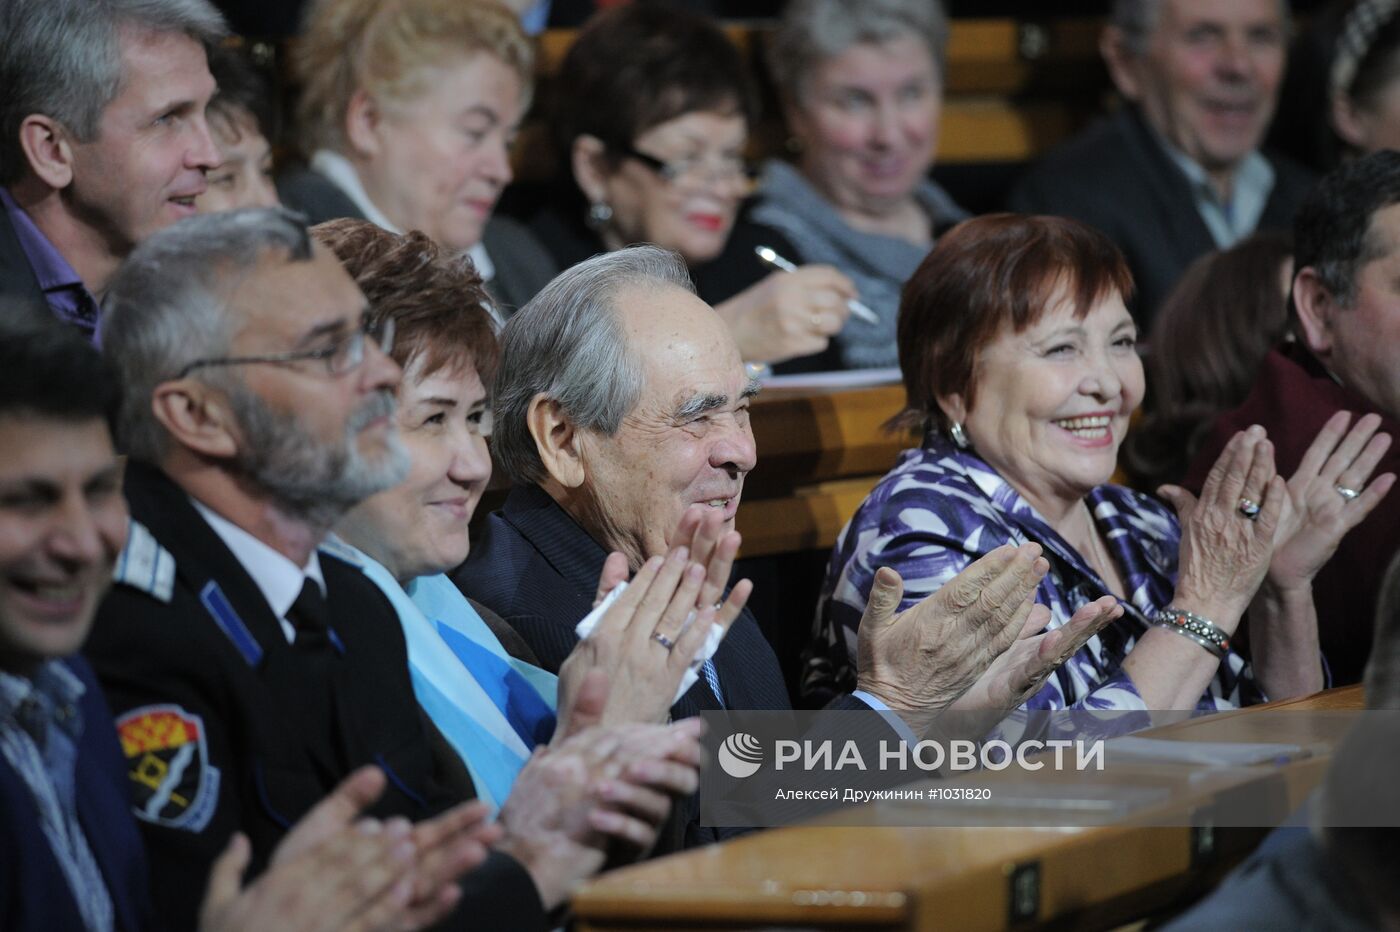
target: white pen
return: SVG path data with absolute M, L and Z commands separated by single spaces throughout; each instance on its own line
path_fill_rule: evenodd
M 754 253 L 764 262 L 784 272 L 796 272 L 798 267 L 768 246 L 757 246 Z M 846 303 L 851 312 L 856 316 L 870 324 L 877 325 L 881 322 L 877 314 L 870 307 L 855 299 L 850 299 Z

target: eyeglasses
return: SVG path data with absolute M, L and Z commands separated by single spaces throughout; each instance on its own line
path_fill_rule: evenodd
M 754 183 L 757 173 L 756 168 L 747 160 L 731 156 L 711 156 L 671 161 L 666 161 L 625 145 L 611 146 L 617 154 L 640 162 L 668 183 L 696 187 L 711 181 L 720 182 L 738 182 L 747 187 Z
M 328 374 L 334 376 L 343 375 L 357 368 L 364 361 L 367 341 L 372 340 L 383 353 L 389 354 L 393 346 L 395 327 L 392 317 L 376 321 L 367 313 L 362 319 L 360 328 L 328 345 L 310 350 L 240 357 L 215 357 L 199 359 L 187 364 L 175 377 L 180 380 L 201 367 L 253 364 L 281 364 L 307 360 L 323 362 Z

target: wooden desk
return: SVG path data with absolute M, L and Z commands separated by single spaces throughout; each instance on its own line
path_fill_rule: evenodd
M 1150 914 L 1203 890 L 1247 854 L 1264 833 L 1263 829 L 1201 830 L 1137 825 L 1131 823 L 1095 828 L 914 828 L 880 824 L 864 827 L 813 826 L 768 831 L 721 845 L 680 854 L 609 874 L 585 888 L 574 900 L 581 930 L 793 928 L 907 929 L 1004 929 L 1010 925 L 1014 888 L 1033 871 L 1039 891 L 1030 917 L 1015 927 L 1103 928 Z M 1259 714 L 1253 709 L 1183 723 L 1151 732 L 1154 737 L 1200 740 L 1317 740 L 1332 746 L 1338 735 L 1293 733 L 1286 723 L 1265 736 L 1258 733 Z M 1261 775 L 1283 773 L 1288 805 L 1298 805 L 1326 771 L 1325 755 L 1259 771 Z M 1362 692 L 1354 687 L 1280 704 L 1275 709 L 1360 709 Z M 1189 765 L 1144 764 L 1144 772 Z

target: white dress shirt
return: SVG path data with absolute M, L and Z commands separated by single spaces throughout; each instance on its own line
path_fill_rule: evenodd
M 231 552 L 258 587 L 273 613 L 278 619 L 289 643 L 295 643 L 296 628 L 286 616 L 301 592 L 306 579 L 314 580 L 324 596 L 326 587 L 316 550 L 314 548 L 306 565 L 300 568 L 290 559 L 191 497 L 193 505 Z

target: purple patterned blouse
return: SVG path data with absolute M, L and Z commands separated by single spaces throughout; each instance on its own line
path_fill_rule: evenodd
M 878 567 L 889 566 L 900 572 L 905 584 L 902 611 L 926 597 L 979 557 L 1005 543 L 1041 543 L 1051 568 L 1038 590 L 1037 600 L 1051 609 L 1051 628 L 1065 624 L 1079 607 L 1108 593 L 1125 605 L 1125 615 L 1098 634 L 1061 666 L 1022 709 L 1143 710 L 1144 702 L 1122 667 L 1123 660 L 1147 627 L 1146 619 L 1170 601 L 1175 587 L 1180 526 L 1166 506 L 1129 489 L 1107 484 L 1092 489 L 1086 501 L 1129 589 L 1126 600 L 1109 589 L 1084 559 L 995 471 L 971 451 L 958 449 L 939 433 L 930 433 L 922 447 L 905 451 L 891 471 L 878 483 L 837 540 L 818 604 L 815 637 L 804 663 L 803 692 L 854 688 L 857 629 Z M 1197 707 L 1206 711 L 1263 701 L 1245 659 L 1231 651 Z

